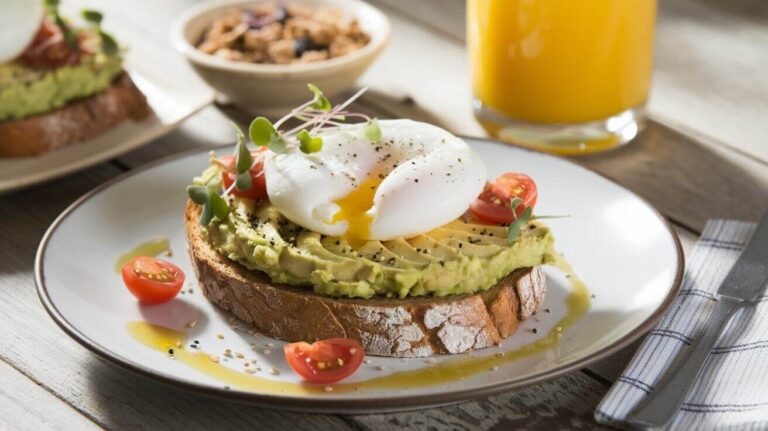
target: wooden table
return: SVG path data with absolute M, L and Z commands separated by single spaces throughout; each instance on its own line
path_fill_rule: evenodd
M 387 429 L 543 428 L 548 429 L 595 429 L 593 410 L 626 364 L 638 344 L 586 369 L 526 389 L 448 407 L 406 413 L 359 416 L 317 415 L 278 412 L 212 399 L 183 391 L 135 375 L 94 356 L 66 336 L 45 314 L 35 292 L 32 271 L 36 245 L 52 219 L 77 197 L 106 180 L 152 160 L 193 147 L 217 145 L 233 141 L 226 116 L 247 120 L 234 110 L 209 107 L 189 120 L 181 129 L 137 151 L 64 178 L 0 198 L 0 382 L 0 429 L 228 429 L 319 429 L 332 430 Z M 768 122 L 768 26 L 768 8 L 758 0 L 662 0 L 658 29 L 657 66 L 648 129 L 631 145 L 611 153 L 573 159 L 623 184 L 652 202 L 672 221 L 688 250 L 709 217 L 755 220 L 768 208 L 768 145 L 764 137 Z M 417 2 L 381 0 L 375 2 L 390 16 L 394 31 L 392 45 L 361 81 L 372 87 L 357 108 L 381 117 L 409 117 L 433 122 L 455 132 L 468 135 L 484 134 L 471 115 L 467 65 L 463 39 L 463 2 L 459 0 L 424 0 Z M 108 28 L 112 24 L 125 41 L 139 36 L 170 48 L 166 32 L 172 17 L 193 2 L 186 0 L 119 2 L 121 1 L 83 1 L 106 12 Z

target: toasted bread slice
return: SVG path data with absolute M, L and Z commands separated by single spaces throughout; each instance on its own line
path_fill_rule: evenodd
M 0 157 L 21 157 L 39 155 L 69 144 L 86 140 L 103 133 L 127 119 L 139 120 L 149 116 L 150 110 L 145 97 L 135 85 L 127 73 L 121 73 L 106 90 L 87 98 L 69 103 L 63 107 L 50 112 L 16 120 L 0 121 Z
M 311 288 L 273 284 L 266 274 L 248 269 L 215 251 L 203 237 L 203 231 L 198 222 L 200 213 L 200 207 L 188 200 L 185 215 L 185 223 L 190 255 L 202 291 L 209 300 L 271 337 L 291 341 L 311 341 L 340 337 L 356 339 L 369 355 L 397 357 L 423 357 L 443 353 L 459 353 L 492 346 L 514 333 L 519 322 L 531 316 L 543 302 L 546 284 L 544 273 L 540 267 L 520 269 L 510 274 L 489 290 L 473 294 L 438 298 L 434 297 L 350 299 L 328 297 L 314 293 Z

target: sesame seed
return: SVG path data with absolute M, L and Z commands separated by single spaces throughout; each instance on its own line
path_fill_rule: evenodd
M 244 358 L 244 354 L 240 352 L 236 352 L 235 355 L 238 358 Z
M 333 387 L 330 386 L 326 386 L 323 388 L 325 392 L 329 392 L 333 391 Z
M 265 354 L 271 354 L 271 350 L 267 349 L 264 349 L 263 352 Z
M 186 326 L 189 328 L 194 328 L 196 326 L 197 322 L 196 320 L 191 320 Z
M 268 343 L 265 345 L 269 348 L 273 348 L 274 346 L 274 344 L 272 343 Z
M 224 336 L 223 335 L 219 333 L 220 334 L 216 334 L 216 337 L 219 339 L 224 339 Z
M 175 345 L 177 348 L 181 348 L 182 347 L 182 343 L 180 342 L 176 342 Z
M 385 369 L 386 368 L 382 365 L 380 365 L 376 368 L 380 371 L 384 371 Z
M 278 369 L 273 367 L 270 371 L 270 374 L 274 375 L 278 375 L 279 374 L 279 370 Z
M 219 356 L 217 355 L 211 354 L 210 353 L 209 358 L 212 362 L 217 363 L 219 362 Z
M 365 359 L 364 362 L 366 364 L 371 364 L 371 359 Z
M 504 353 L 503 352 L 499 352 L 495 354 L 495 356 L 500 358 L 504 356 Z
M 494 366 L 490 368 L 492 369 L 491 370 L 495 371 L 499 369 L 499 368 L 498 366 Z

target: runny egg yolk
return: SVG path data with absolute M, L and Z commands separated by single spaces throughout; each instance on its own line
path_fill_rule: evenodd
M 375 172 L 367 178 L 354 190 L 344 197 L 334 202 L 340 207 L 338 212 L 334 215 L 332 220 L 334 223 L 345 221 L 349 224 L 343 238 L 354 248 L 358 248 L 364 245 L 366 241 L 370 238 L 370 224 L 373 220 L 373 217 L 365 213 L 373 207 L 375 194 L 384 177 Z

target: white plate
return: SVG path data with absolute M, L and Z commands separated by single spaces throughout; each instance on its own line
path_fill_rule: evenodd
M 36 157 L 18 158 L 0 158 L 0 193 L 18 189 L 55 178 L 118 156 L 147 143 L 175 129 L 181 122 L 213 101 L 215 93 L 191 71 L 180 56 L 169 48 L 163 49 L 146 42 L 133 42 L 126 59 L 126 69 L 135 83 L 146 97 L 154 113 L 140 122 L 126 121 L 112 129 L 87 141 L 76 143 Z M 137 38 L 126 37 L 132 40 Z
M 254 375 L 277 382 L 299 382 L 284 362 L 279 341 L 253 337 L 230 328 L 226 315 L 206 301 L 198 289 L 160 306 L 140 306 L 126 290 L 114 268 L 118 256 L 138 244 L 157 235 L 169 237 L 175 255 L 169 259 L 181 267 L 197 286 L 187 257 L 182 217 L 186 196 L 183 188 L 208 164 L 206 151 L 174 157 L 111 181 L 78 200 L 55 221 L 40 244 L 36 265 L 38 291 L 48 312 L 68 334 L 93 351 L 132 370 L 181 386 L 217 395 L 283 408 L 330 412 L 373 411 L 404 409 L 455 402 L 516 388 L 577 370 L 624 347 L 652 326 L 675 295 L 682 275 L 683 259 L 678 240 L 661 216 L 637 196 L 599 175 L 564 160 L 490 141 L 468 139 L 487 163 L 491 177 L 504 171 L 523 171 L 534 177 L 539 187 L 538 214 L 567 214 L 571 217 L 549 221 L 560 249 L 595 296 L 591 308 L 573 327 L 566 331 L 557 347 L 509 363 L 496 370 L 488 370 L 437 385 L 388 389 L 365 389 L 343 393 L 279 394 L 266 387 L 245 389 L 226 384 L 134 340 L 125 328 L 130 321 L 146 321 L 180 330 L 192 319 L 199 323 L 188 333 L 209 353 L 221 354 L 226 347 L 258 360 L 264 371 Z M 549 286 L 544 307 L 551 310 L 526 321 L 504 345 L 472 353 L 476 358 L 512 351 L 543 336 L 565 312 L 564 303 L 570 289 L 567 280 L 556 270 L 547 268 Z M 358 382 L 406 370 L 434 366 L 423 359 L 372 358 L 349 381 Z M 242 360 L 232 359 L 219 364 L 242 371 Z M 279 368 L 279 376 L 265 372 L 272 367 Z M 456 356 L 443 356 L 436 361 L 456 360 Z M 271 354 L 261 352 L 272 342 Z M 252 375 L 242 374 L 242 382 L 248 382 Z M 255 353 L 248 345 L 255 342 L 258 348 Z M 291 391 L 301 391 L 293 384 Z

